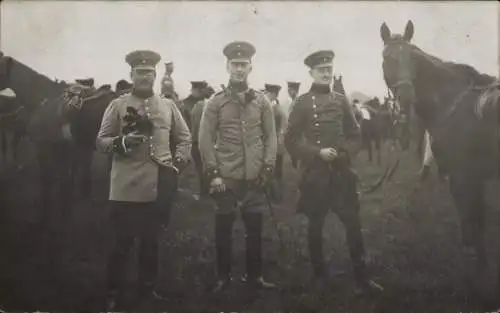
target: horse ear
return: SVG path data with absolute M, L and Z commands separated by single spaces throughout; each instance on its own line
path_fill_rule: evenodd
M 414 25 L 412 21 L 410 20 L 409 20 L 405 28 L 405 32 L 403 37 L 405 41 L 410 42 L 414 34 Z
M 382 26 L 381 24 L 380 33 L 381 37 L 384 43 L 385 45 L 391 37 L 391 32 L 389 28 L 385 22 L 383 22 Z

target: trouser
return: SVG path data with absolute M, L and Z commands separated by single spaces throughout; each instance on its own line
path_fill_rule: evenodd
M 363 259 L 364 251 L 364 247 L 359 218 L 357 212 L 344 212 L 342 213 L 337 213 L 346 230 L 346 237 L 351 259 L 355 277 L 358 281 L 363 280 L 366 275 L 366 266 Z M 326 214 L 318 214 L 309 217 L 308 234 L 310 257 L 315 276 L 325 276 L 325 268 L 323 252 L 323 237 L 322 232 Z
M 283 177 L 283 165 L 284 155 L 282 154 L 277 154 L 275 166 L 275 170 L 274 174 L 275 178 L 279 181 L 282 181 Z
M 262 276 L 262 260 L 261 256 L 262 244 L 262 222 L 263 224 L 262 212 L 265 205 L 265 197 L 262 188 L 257 185 L 255 181 L 249 181 L 251 182 L 226 180 L 227 192 L 212 194 L 217 206 L 217 211 L 215 221 L 215 231 L 217 262 L 217 270 L 219 278 L 226 279 L 230 277 L 231 271 L 232 241 L 232 230 L 237 210 L 241 211 L 246 231 L 246 266 L 247 274 L 249 279 L 254 279 Z
M 140 242 L 138 256 L 138 271 L 139 283 L 142 285 L 154 285 L 157 276 L 158 266 L 158 234 L 160 226 L 157 209 L 154 202 L 144 203 L 120 202 L 112 201 L 113 213 L 113 224 L 115 231 L 115 243 L 110 257 L 108 260 L 108 290 L 113 291 L 121 291 L 125 288 L 126 267 L 130 250 L 133 245 L 135 238 L 139 238 Z
M 143 203 L 137 202 L 129 202 L 111 201 L 112 211 L 112 226 L 114 231 L 115 239 L 111 254 L 108 260 L 108 289 L 111 291 L 119 291 L 123 290 L 125 281 L 127 259 L 135 239 L 138 238 L 140 242 L 138 257 L 138 273 L 139 283 L 144 286 L 155 284 L 158 270 L 158 257 L 159 253 L 158 236 L 161 225 L 168 225 L 172 201 L 175 195 L 177 188 L 177 175 L 170 169 L 162 166 L 159 170 L 158 188 L 159 192 L 156 201 Z
M 198 176 L 199 182 L 199 187 L 200 195 L 203 196 L 208 196 L 209 194 L 209 182 L 206 181 L 206 178 L 203 172 L 203 166 L 201 156 L 198 145 L 197 143 L 193 143 L 191 153 L 194 163 L 195 168 Z
M 262 259 L 261 255 L 262 245 L 262 213 L 253 213 L 242 213 L 242 216 L 246 231 L 246 270 L 249 279 L 255 279 L 262 276 Z M 232 230 L 235 218 L 235 212 L 231 213 L 218 213 L 216 216 L 216 224 L 215 228 L 216 238 L 217 268 L 218 276 L 223 279 L 229 278 L 231 273 L 232 243 Z
M 363 257 L 365 252 L 359 216 L 360 204 L 356 190 L 355 177 L 351 171 L 348 170 L 332 171 L 329 176 L 330 181 L 326 188 L 320 192 L 326 195 L 321 200 L 309 199 L 310 203 L 316 205 L 316 207 L 311 207 L 307 214 L 309 220 L 308 229 L 308 236 L 310 256 L 315 276 L 324 276 L 325 270 L 323 252 L 323 237 L 322 232 L 325 219 L 330 209 L 337 215 L 344 226 L 346 231 L 346 237 L 354 272 L 355 277 L 357 281 L 365 280 L 366 274 L 366 266 Z M 314 189 L 323 189 L 318 186 L 308 186 L 309 192 L 313 191 L 309 196 L 310 197 L 314 195 Z M 313 175 L 311 179 L 315 179 L 318 183 L 321 179 L 321 176 L 317 176 Z M 314 185 L 313 180 L 309 184 Z

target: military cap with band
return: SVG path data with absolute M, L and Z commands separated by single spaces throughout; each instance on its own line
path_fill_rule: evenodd
M 161 61 L 161 56 L 157 53 L 153 51 L 149 50 L 138 50 L 130 53 L 125 57 L 126 62 L 130 65 L 132 69 L 146 69 L 155 70 L 157 64 Z
M 288 88 L 298 90 L 300 86 L 300 82 L 287 82 L 287 84 Z
M 247 42 L 243 41 L 236 41 L 231 43 L 230 43 L 223 49 L 223 53 L 229 61 L 245 61 L 249 62 L 256 52 L 255 47 L 251 44 Z
M 86 78 L 84 79 L 76 79 L 75 82 L 83 86 L 89 87 L 93 87 L 94 85 L 94 79 L 92 78 Z
M 322 50 L 315 52 L 306 57 L 304 61 L 304 64 L 310 68 L 332 66 L 333 64 L 334 52 L 331 50 Z
M 192 88 L 197 89 L 202 89 L 207 87 L 208 85 L 206 81 L 191 81 Z
M 265 91 L 275 93 L 277 94 L 281 90 L 281 86 L 272 84 L 265 84 Z

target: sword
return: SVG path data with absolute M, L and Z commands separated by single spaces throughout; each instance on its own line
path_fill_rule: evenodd
M 272 204 L 272 202 L 268 192 L 265 187 L 262 187 L 262 189 L 266 199 L 267 205 L 269 209 L 273 225 L 275 229 L 282 252 L 286 251 L 285 250 L 284 243 L 282 239 L 281 233 L 278 226 L 276 217 L 274 207 Z

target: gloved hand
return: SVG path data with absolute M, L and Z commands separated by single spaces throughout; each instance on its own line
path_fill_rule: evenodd
M 183 158 L 177 157 L 174 160 L 173 164 L 178 171 L 178 174 L 182 173 L 182 172 L 187 166 L 189 162 L 182 159 Z
M 258 182 L 259 186 L 263 187 L 267 187 L 271 184 L 274 177 L 273 176 L 273 167 L 269 165 L 265 165 L 261 170 L 259 175 Z

